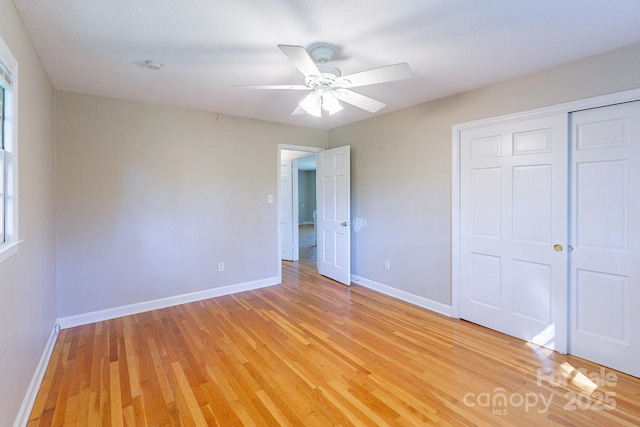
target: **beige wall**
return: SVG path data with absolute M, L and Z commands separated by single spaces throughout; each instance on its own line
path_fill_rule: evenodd
M 59 91 L 56 96 L 57 175 L 56 180 L 57 220 L 58 316 L 63 317 L 221 287 L 277 277 L 279 273 L 277 221 L 277 203 L 267 204 L 267 194 L 276 197 L 278 189 L 277 144 L 327 146 L 327 131 L 272 123 L 187 110 Z M 216 264 L 225 262 L 225 271 L 219 274 Z
M 352 217 L 367 219 L 367 226 L 352 235 L 352 274 L 447 305 L 451 303 L 451 132 L 454 124 L 546 106 L 640 87 L 640 43 L 628 47 L 548 70 L 410 108 L 329 131 L 329 147 L 352 145 Z M 391 270 L 384 271 L 384 260 L 391 261 Z
M 277 206 L 265 204 L 266 194 L 277 194 L 277 180 L 274 170 L 277 143 L 326 146 L 327 132 L 243 119 L 197 112 L 62 92 L 56 95 L 57 136 L 58 274 L 60 317 L 277 276 Z M 421 105 L 328 131 L 328 145 L 352 145 L 352 217 L 367 219 L 367 226 L 353 233 L 353 274 L 444 304 L 451 303 L 451 200 L 451 128 L 453 124 L 640 87 L 639 44 L 531 75 Z M 227 263 L 227 271 L 221 275 L 215 268 L 219 260 Z M 384 271 L 384 259 L 392 262 L 390 271 Z
M 266 195 L 277 194 L 277 144 L 324 146 L 352 145 L 353 217 L 367 218 L 367 226 L 353 234 L 353 274 L 445 304 L 450 304 L 451 128 L 452 124 L 640 87 L 640 44 L 599 56 L 328 131 L 324 131 L 217 115 L 65 92 L 55 93 L 56 128 L 54 133 L 54 92 L 11 0 L 0 0 L 0 34 L 20 63 L 19 122 L 20 151 L 19 168 L 20 234 L 24 241 L 16 255 L 0 265 L 0 371 L 0 425 L 12 425 L 56 318 L 277 276 L 277 203 L 266 204 Z M 226 272 L 217 273 L 217 261 L 226 262 Z M 391 271 L 384 271 L 384 260 L 391 260 Z
M 19 246 L 18 253 L 0 265 L 0 426 L 9 426 L 13 424 L 19 409 L 56 319 L 54 187 L 53 89 L 12 2 L 8 0 L 0 0 L 0 35 L 18 62 L 19 72 L 18 92 L 19 182 L 19 214 L 20 238 L 25 241 Z

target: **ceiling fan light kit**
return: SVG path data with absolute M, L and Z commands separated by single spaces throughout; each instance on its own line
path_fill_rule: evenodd
M 332 92 L 320 89 L 321 90 L 315 90 L 304 98 L 299 105 L 301 109 L 308 114 L 317 117 L 322 117 L 322 110 L 326 111 L 330 116 L 344 109 Z
M 322 97 L 322 108 L 330 114 L 328 115 L 332 115 L 344 109 L 335 97 L 332 92 L 326 92 Z
M 321 112 L 321 106 L 322 102 L 321 98 L 317 97 L 315 93 L 312 92 L 305 97 L 299 104 L 299 107 L 305 112 L 310 115 L 317 117 L 321 117 L 322 113 Z
M 281 85 L 237 86 L 246 88 L 259 89 L 274 89 L 307 90 L 312 91 L 299 104 L 291 115 L 306 113 L 316 117 L 321 117 L 324 109 L 330 116 L 344 109 L 339 100 L 372 113 L 377 112 L 387 104 L 349 90 L 349 88 L 383 83 L 411 78 L 412 74 L 408 64 L 401 63 L 348 75 L 343 77 L 340 69 L 325 64 L 335 55 L 333 49 L 326 46 L 317 46 L 308 53 L 302 46 L 282 45 L 277 46 L 304 76 L 304 85 Z

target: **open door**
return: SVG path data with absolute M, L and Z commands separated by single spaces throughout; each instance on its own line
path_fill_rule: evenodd
M 346 285 L 350 285 L 351 268 L 350 251 L 350 146 L 346 146 L 324 151 L 317 154 L 317 204 L 318 248 L 317 262 L 319 273 Z

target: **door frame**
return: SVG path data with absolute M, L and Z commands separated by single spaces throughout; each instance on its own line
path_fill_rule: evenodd
M 277 163 L 276 167 L 277 185 L 276 195 L 277 211 L 277 242 L 278 282 L 282 283 L 282 246 L 281 248 L 282 241 L 280 219 L 282 213 L 280 201 L 281 197 L 281 187 L 280 182 L 281 178 L 280 173 L 281 157 L 281 153 L 283 150 L 288 151 L 300 151 L 307 152 L 310 154 L 316 154 L 316 153 L 327 150 L 323 147 L 286 144 L 277 144 Z

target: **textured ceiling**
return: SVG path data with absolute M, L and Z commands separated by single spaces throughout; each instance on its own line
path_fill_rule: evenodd
M 348 105 L 339 113 L 329 117 L 294 116 L 290 114 L 307 92 L 295 91 L 265 91 L 234 88 L 232 85 L 303 84 L 303 77 L 278 48 L 278 44 L 300 45 L 309 48 L 321 43 L 337 47 L 338 53 L 330 63 L 348 74 L 406 61 L 413 71 L 414 79 L 353 89 L 388 104 L 378 115 L 606 51 L 640 41 L 640 0 L 369 0 L 365 1 L 313 0 L 13 0 L 56 89 L 197 109 L 211 112 L 327 129 L 369 118 L 374 115 Z M 143 65 L 150 58 L 165 64 L 161 71 L 153 71 Z

